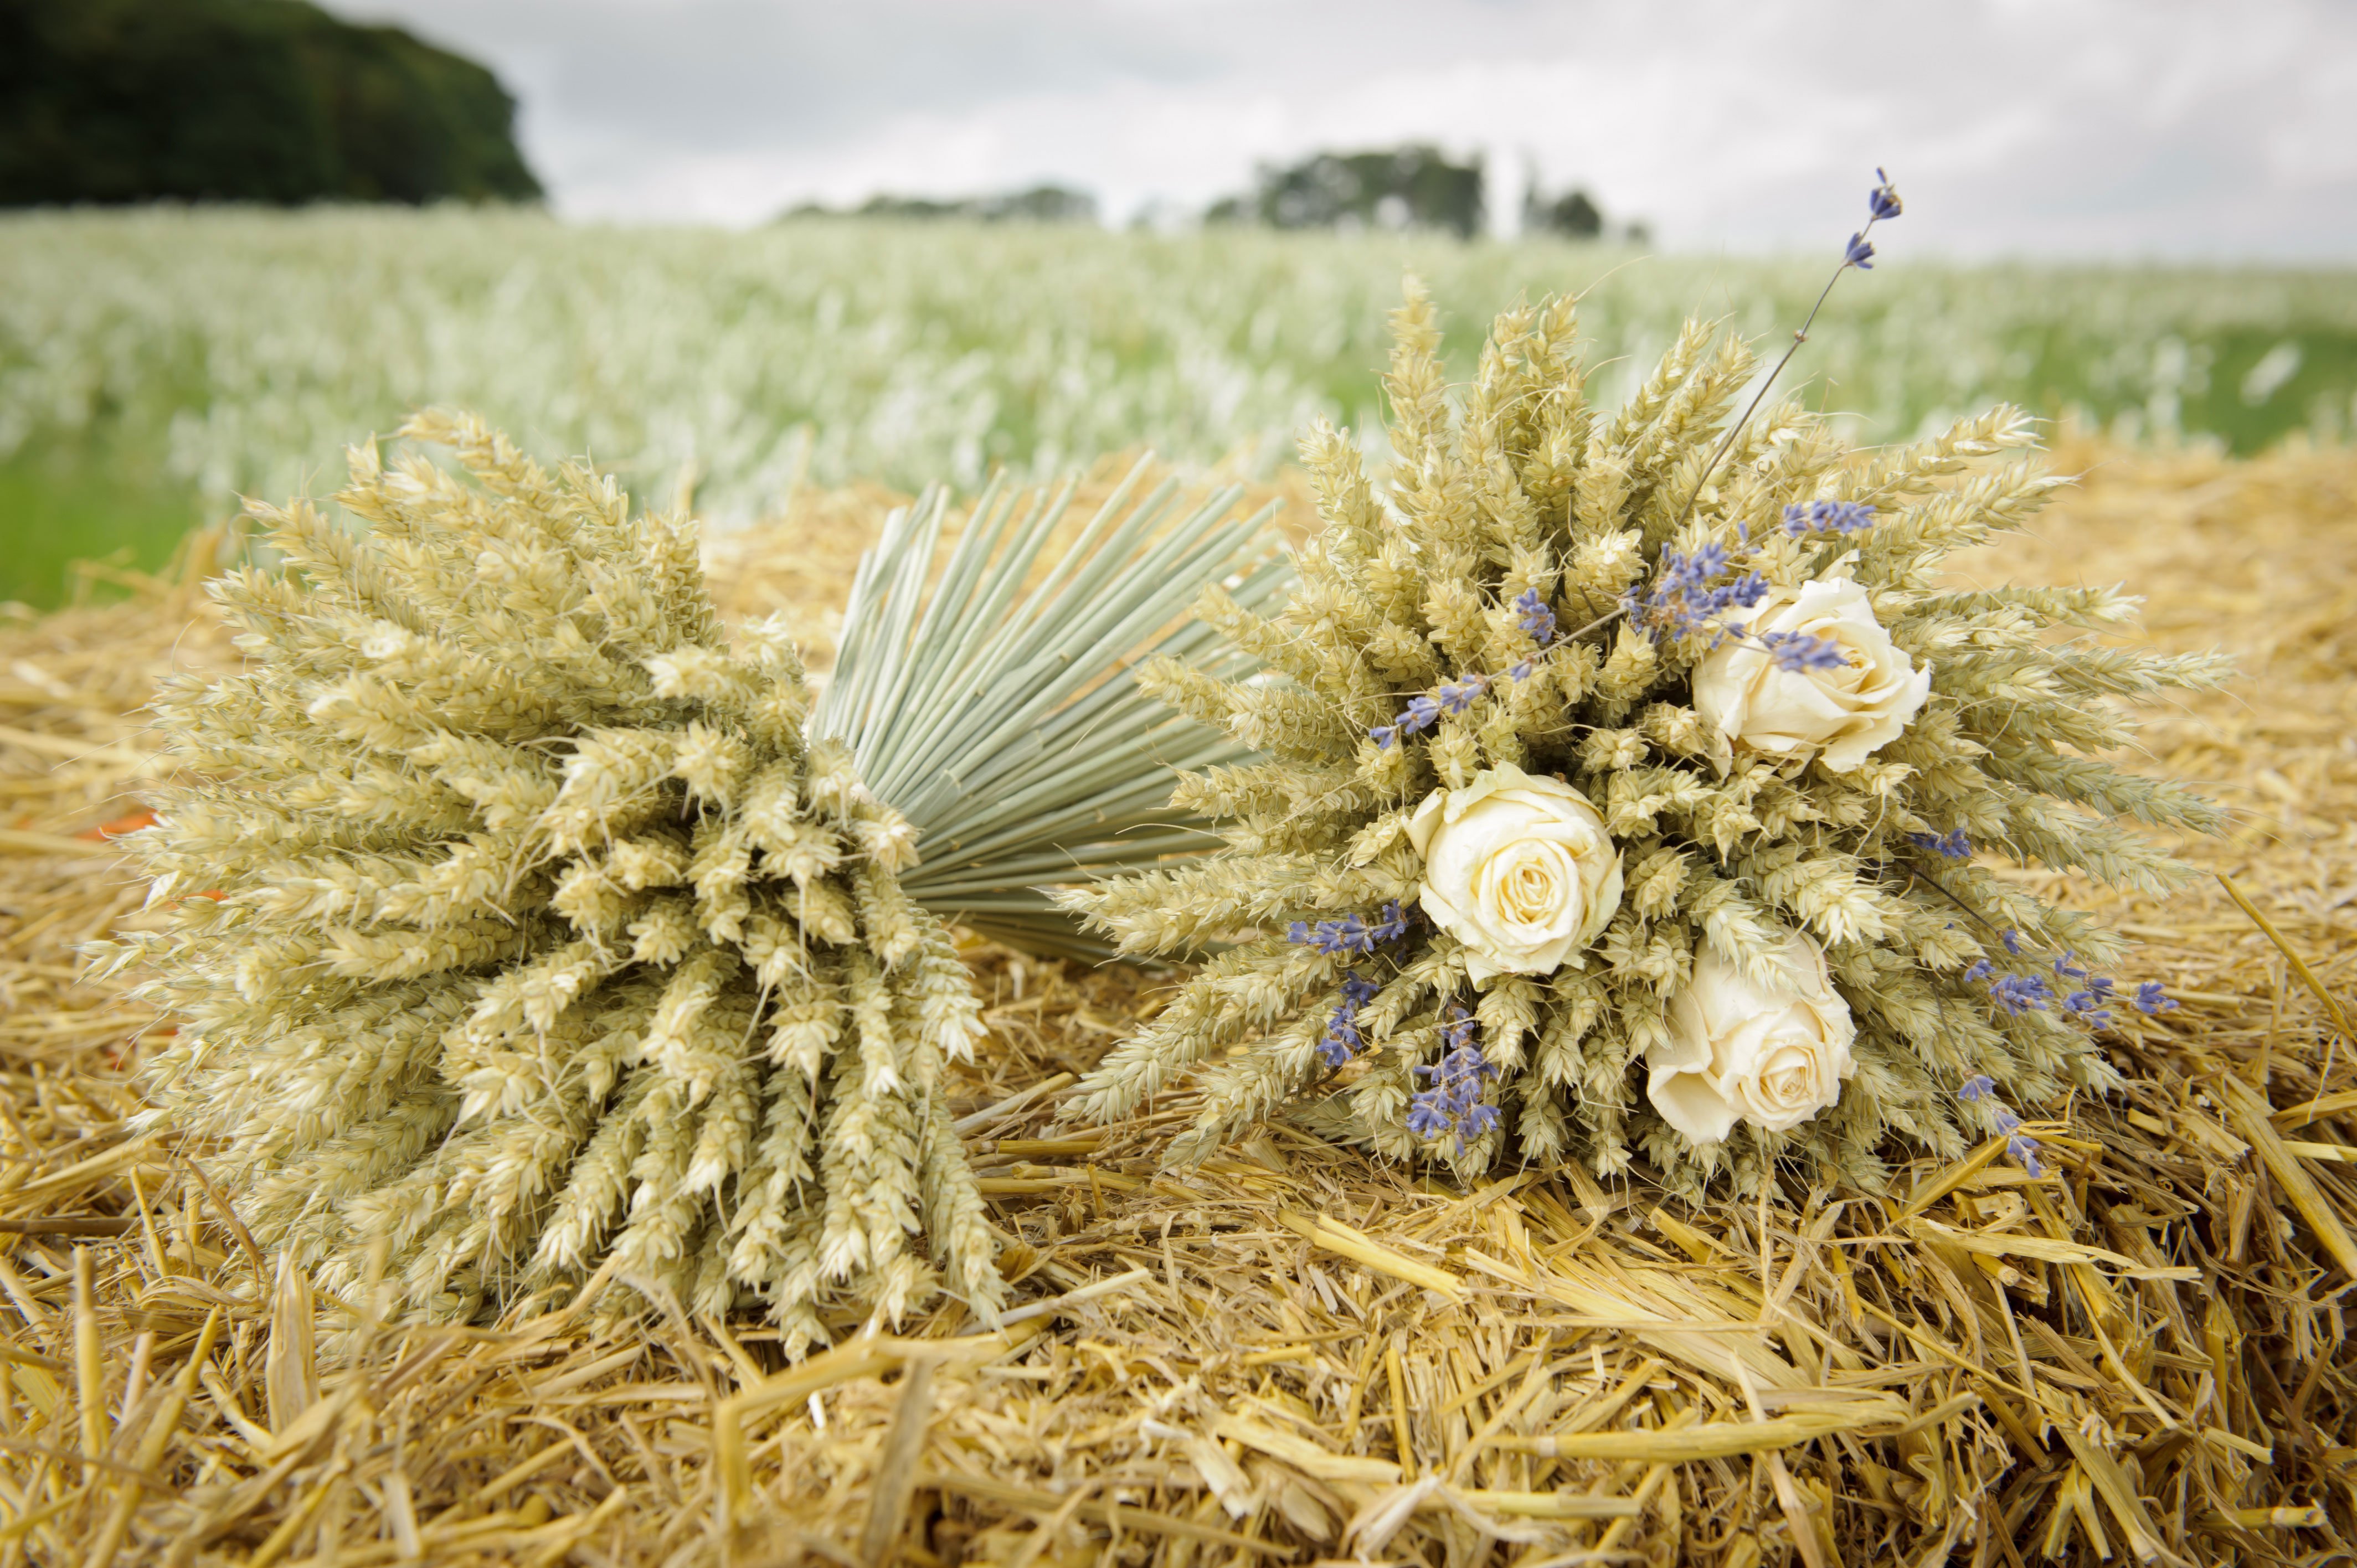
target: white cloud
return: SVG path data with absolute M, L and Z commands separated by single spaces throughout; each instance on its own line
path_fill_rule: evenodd
M 1656 0 L 1641 5 L 1502 0 L 874 0 L 846 6 L 791 0 L 330 0 L 347 14 L 396 19 L 494 64 L 523 99 L 526 146 L 564 210 L 584 216 L 754 223 L 802 200 L 851 201 L 877 191 L 954 195 L 1052 178 L 1094 189 L 1116 218 L 1151 200 L 1193 207 L 1248 183 L 1254 161 L 1422 138 L 1510 165 L 1528 156 L 1552 184 L 1584 184 L 1614 217 L 1644 217 L 1663 242 L 1683 248 L 1824 247 L 1854 216 L 1871 166 L 1889 165 L 1910 203 L 1897 245 L 1949 251 L 2357 257 L 2357 9 L 2329 0 L 2219 6 L 2196 0 Z

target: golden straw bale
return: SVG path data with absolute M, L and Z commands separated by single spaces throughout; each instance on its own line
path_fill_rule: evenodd
M 1510 1172 L 1464 1190 L 1323 1145 L 1278 1124 L 1180 1176 L 1157 1170 L 1157 1149 L 1195 1108 L 1174 1091 L 1109 1128 L 1057 1133 L 1059 1095 L 1167 995 L 1167 976 L 1114 965 L 1095 972 L 968 943 L 991 1036 L 952 1089 L 1016 1305 L 992 1335 L 952 1307 L 788 1368 L 768 1329 L 659 1316 L 603 1338 L 575 1318 L 408 1329 L 271 1271 L 199 1165 L 135 1133 L 125 1069 L 154 1021 L 76 980 L 75 943 L 136 918 L 137 898 L 90 832 L 130 813 L 147 778 L 137 705 L 171 662 L 232 659 L 178 577 L 117 604 L 0 628 L 0 1563 L 337 1563 L 847 1562 L 1197 1564 L 1286 1561 L 1868 1563 L 2321 1560 L 2357 1538 L 2357 1359 L 2345 1321 L 2357 1217 L 2357 1041 L 2345 1037 L 2357 940 L 2357 454 L 2290 448 L 2251 462 L 2066 446 L 2058 465 L 2086 476 L 2027 541 L 1961 566 L 1967 577 L 2137 584 L 2154 645 L 2232 651 L 2243 679 L 2148 718 L 2146 765 L 2232 804 L 2231 835 L 2175 846 L 2219 880 L 2166 899 L 2097 898 L 2184 1005 L 2105 1037 L 2128 1088 L 2037 1129 L 2055 1157 L 2039 1182 L 1984 1150 L 1944 1169 L 1902 1168 L 1890 1198 L 1798 1191 L 1778 1205 L 1668 1206 L 1641 1184 Z M 716 585 L 736 608 L 794 607 L 815 639 L 885 497 L 810 497 L 792 521 L 716 545 Z M 307 1369 L 288 1357 L 310 1310 L 322 1352 Z

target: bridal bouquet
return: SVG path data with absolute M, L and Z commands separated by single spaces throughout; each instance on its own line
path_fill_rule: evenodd
M 2210 831 L 2219 814 L 2193 793 L 2100 760 L 2132 733 L 2119 700 L 2221 679 L 2218 660 L 2126 651 L 2083 636 L 2128 620 L 2136 602 L 2113 587 L 1949 586 L 1943 558 L 2024 525 L 2060 482 L 2026 459 L 2029 422 L 2000 407 L 1904 449 L 1858 452 L 1794 402 L 1728 416 L 1755 371 L 1746 349 L 1692 323 L 1623 407 L 1600 411 L 1585 394 L 1573 302 L 1557 298 L 1498 317 L 1459 410 L 1443 379 L 1432 307 L 1411 282 L 1388 374 L 1394 478 L 1379 491 L 1347 435 L 1321 426 L 1302 444 L 1325 526 L 1297 553 L 1297 580 L 1281 613 L 1265 616 L 1212 589 L 1199 612 L 1261 668 L 1239 679 L 1167 660 L 1146 671 L 1150 689 L 1261 755 L 1186 774 L 1173 803 L 1222 823 L 1219 854 L 1070 891 L 1062 900 L 1131 954 L 1203 957 L 1169 1004 L 1082 1083 L 1081 1113 L 1117 1119 L 1199 1065 L 1200 1115 L 1170 1152 L 1185 1160 L 1279 1110 L 1391 1155 L 1437 1157 L 1470 1175 L 1502 1160 L 1583 1159 L 1608 1174 L 1644 1154 L 1676 1190 L 1696 1195 L 1720 1172 L 1753 1191 L 1774 1159 L 1805 1155 L 1827 1178 L 1874 1186 L 1891 1136 L 1946 1157 L 1996 1133 L 2033 1169 L 2038 1152 L 2018 1114 L 2114 1080 L 2093 1032 L 2168 998 L 2103 972 L 2122 955 L 2115 938 L 1996 872 L 1998 856 L 2147 890 L 2169 886 L 2183 868 L 2139 840 L 2135 823 Z M 1872 264 L 1863 231 L 1834 274 Z M 1900 210 L 1887 180 L 1869 199 L 1876 220 Z

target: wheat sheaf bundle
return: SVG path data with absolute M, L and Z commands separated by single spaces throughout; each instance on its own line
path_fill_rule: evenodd
M 1259 1119 L 1282 1112 L 1394 1156 L 1441 1158 L 1468 1176 L 1503 1163 L 1577 1159 L 1613 1174 L 1644 1155 L 1676 1191 L 1697 1196 L 1718 1176 L 1749 1193 L 1782 1157 L 1825 1179 L 1876 1186 L 1889 1138 L 1950 1157 L 1995 1133 L 2034 1164 L 2035 1139 L 2007 1104 L 2043 1108 L 2116 1081 L 2094 1035 L 2118 1006 L 2169 1004 L 2095 972 L 2122 954 L 2114 936 L 1996 873 L 1995 855 L 2145 890 L 2169 886 L 2182 868 L 2138 837 L 2136 823 L 2213 830 L 2219 813 L 2192 793 L 2097 760 L 2132 733 L 2119 700 L 2219 680 L 2218 660 L 2125 651 L 2083 635 L 2128 621 L 2136 602 L 2113 588 L 1943 586 L 1943 558 L 2024 524 L 2060 482 L 2027 458 L 2029 421 L 2000 407 L 1905 448 L 1858 453 L 1796 402 L 1731 422 L 1755 366 L 1744 345 L 1695 322 L 1617 412 L 1590 404 L 1577 358 L 1575 302 L 1555 298 L 1499 316 L 1458 408 L 1444 380 L 1432 306 L 1412 280 L 1388 373 L 1394 481 L 1379 490 L 1346 434 L 1320 426 L 1302 443 L 1324 527 L 1297 552 L 1297 585 L 1274 617 L 1210 596 L 1200 613 L 1266 671 L 1242 682 L 1169 663 L 1147 673 L 1165 699 L 1264 755 L 1189 774 L 1175 803 L 1222 822 L 1222 853 L 1066 896 L 1127 953 L 1206 955 L 1202 969 L 1082 1085 L 1081 1113 L 1114 1120 L 1192 1073 L 1201 1109 L 1171 1155 L 1197 1159 Z M 1577 888 L 1562 922 L 1523 929 L 1516 910 Z M 1792 607 L 1831 606 L 1817 631 L 1769 629 Z M 1773 693 L 1798 737 L 1775 734 L 1761 691 Z
M 1134 474 L 1042 583 L 1033 572 L 1071 498 L 985 493 L 935 576 L 948 504 L 938 493 L 895 517 L 863 568 L 835 679 L 817 710 L 780 621 L 724 628 L 705 586 L 692 524 L 632 512 L 614 482 L 571 465 L 551 475 L 475 420 L 435 414 L 401 433 L 455 451 L 467 476 L 358 446 L 340 506 L 365 529 L 351 532 L 307 505 L 256 510 L 285 564 L 240 570 L 213 585 L 249 660 L 242 673 L 167 688 L 156 709 L 188 776 L 135 841 L 166 920 L 113 950 L 182 1021 L 150 1071 L 156 1119 L 211 1140 L 253 1232 L 339 1293 L 390 1284 L 404 1311 L 449 1319 L 598 1277 L 621 1303 L 664 1302 L 711 1314 L 758 1302 L 782 1324 L 790 1350 L 946 1288 L 989 1319 L 1004 1294 L 988 1229 L 949 1111 L 943 1073 L 984 1032 L 945 915 L 1048 947 L 1076 937 L 1037 885 L 1100 875 L 1205 842 L 1182 822 L 1125 839 L 1139 821 L 1168 822 L 1167 761 L 1208 760 L 1236 749 L 1142 696 L 1118 666 L 1147 647 L 1225 670 L 1234 659 L 1200 628 L 1167 629 L 1203 583 L 1231 575 L 1249 596 L 1282 586 L 1224 491 L 1172 526 L 1172 485 L 1138 499 Z M 903 809 L 872 786 L 901 779 Z

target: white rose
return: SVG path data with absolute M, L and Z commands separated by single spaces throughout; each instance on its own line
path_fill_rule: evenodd
M 1501 972 L 1545 973 L 1590 943 L 1620 906 L 1622 889 L 1621 862 L 1600 818 L 1585 795 L 1559 780 L 1503 765 L 1482 772 L 1465 789 L 1436 791 L 1420 803 L 1409 825 L 1410 839 L 1426 864 L 1418 899 L 1426 914 L 1468 947 L 1468 976 L 1478 982 Z
M 1822 750 L 1824 766 L 1837 772 L 1856 769 L 1874 752 L 1899 736 L 1930 694 L 1931 670 L 1916 668 L 1877 621 L 1864 590 L 1853 581 L 1833 580 L 1773 589 L 1746 618 L 1748 638 L 1729 639 L 1705 656 L 1693 675 L 1694 704 L 1700 716 L 1737 746 L 1770 756 L 1803 759 Z M 1826 670 L 1786 671 L 1754 639 L 1771 633 L 1801 634 L 1829 641 L 1846 657 L 1846 664 Z
M 1754 983 L 1734 964 L 1707 949 L 1696 959 L 1690 985 L 1672 1001 L 1668 1015 L 1669 1037 L 1648 1047 L 1648 1098 L 1666 1122 L 1698 1144 L 1722 1141 L 1738 1120 L 1770 1132 L 1789 1130 L 1839 1100 L 1842 1081 L 1855 1076 L 1854 1024 L 1847 1004 L 1831 985 L 1822 950 L 1806 935 L 1793 934 L 1779 956 L 1778 976 L 1765 984 Z

